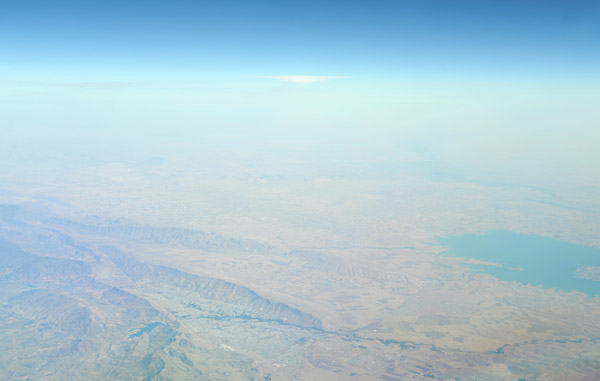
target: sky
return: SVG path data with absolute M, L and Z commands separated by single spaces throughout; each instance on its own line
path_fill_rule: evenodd
M 158 152 L 170 144 L 175 151 L 192 142 L 213 146 L 228 145 L 237 149 L 258 146 L 310 149 L 361 147 L 397 152 L 408 149 L 446 163 L 471 163 L 501 166 L 512 161 L 509 172 L 522 166 L 526 157 L 531 164 L 525 178 L 547 163 L 568 173 L 574 164 L 587 174 L 592 172 L 590 164 L 599 158 L 592 143 L 600 138 L 598 102 L 600 87 L 600 1 L 457 0 L 288 2 L 284 1 L 52 1 L 22 0 L 0 2 L 0 133 L 16 153 L 55 149 L 58 140 L 67 149 L 84 146 L 150 147 Z
M 243 77 L 300 75 L 398 79 L 429 78 L 472 79 L 598 80 L 600 61 L 600 2 L 596 0 L 561 1 L 485 0 L 364 1 L 216 1 L 41 1 L 2 1 L 0 12 L 0 69 L 3 77 L 29 78 L 38 77 L 116 79 L 179 78 L 227 76 Z

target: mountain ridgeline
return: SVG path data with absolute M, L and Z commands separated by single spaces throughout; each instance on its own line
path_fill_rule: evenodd
M 95 380 L 104 377 L 126 379 L 143 375 L 142 379 L 172 378 L 174 374 L 184 374 L 195 379 L 217 379 L 216 374 L 204 375 L 201 368 L 246 369 L 250 367 L 230 365 L 241 360 L 225 350 L 223 363 L 207 354 L 209 349 L 223 351 L 210 340 L 200 346 L 192 343 L 191 331 L 180 318 L 179 305 L 194 306 L 198 319 L 234 319 L 241 317 L 304 329 L 319 329 L 323 326 L 319 319 L 303 311 L 261 296 L 249 288 L 219 279 L 194 275 L 165 266 L 142 262 L 114 245 L 114 238 L 134 242 L 149 242 L 218 251 L 245 250 L 252 252 L 275 249 L 250 240 L 235 239 L 196 231 L 110 223 L 96 226 L 55 218 L 41 217 L 52 223 L 37 224 L 32 212 L 15 207 L 3 206 L 0 210 L 0 340 L 0 353 L 10 351 L 13 361 L 0 364 L 0 378 L 7 379 L 52 374 L 59 379 L 88 377 Z M 96 243 L 106 236 L 106 244 L 89 244 L 84 238 L 92 235 Z M 30 364 L 35 359 L 39 359 L 33 371 Z M 239 377 L 252 379 L 251 373 Z
M 277 252 L 276 248 L 253 240 L 229 237 L 210 232 L 208 233 L 196 230 L 168 227 L 157 227 L 153 226 L 123 223 L 119 221 L 103 221 L 97 225 L 87 224 L 54 217 L 44 221 L 49 225 L 64 230 L 69 230 L 80 234 L 109 237 L 127 241 L 134 241 L 152 243 L 171 246 L 178 246 L 193 249 L 217 252 L 240 251 L 255 253 L 272 253 Z

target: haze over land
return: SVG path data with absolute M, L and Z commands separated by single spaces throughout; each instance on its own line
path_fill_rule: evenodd
M 175 6 L 153 2 L 106 2 L 100 5 L 33 2 L 34 8 L 12 3 L 0 14 L 0 278 L 0 379 L 203 379 L 212 380 L 591 379 L 600 378 L 600 186 L 599 31 L 597 2 L 549 2 L 543 7 L 525 2 L 431 2 L 432 8 L 406 1 L 380 5 L 246 4 L 203 6 L 182 0 Z

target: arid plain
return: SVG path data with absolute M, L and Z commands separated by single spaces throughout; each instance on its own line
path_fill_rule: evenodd
M 159 157 L 138 157 L 105 161 L 83 160 L 68 168 L 49 164 L 26 173 L 11 170 L 7 160 L 2 177 L 2 235 L 8 248 L 56 261 L 34 274 L 5 258 L 3 309 L 3 357 L 2 374 L 7 378 L 30 377 L 65 378 L 54 362 L 78 364 L 76 372 L 94 377 L 142 374 L 149 378 L 194 379 L 399 379 L 432 377 L 443 379 L 580 379 L 598 377 L 600 345 L 600 299 L 586 294 L 500 280 L 473 268 L 474 259 L 446 256 L 438 238 L 500 229 L 598 246 L 598 202 L 589 193 L 572 200 L 563 196 L 569 189 L 466 178 L 439 171 L 413 155 L 392 158 L 370 152 L 305 152 L 288 154 L 284 160 L 275 160 L 267 153 L 207 151 Z M 48 357 L 33 373 L 26 373 L 30 350 Z M 36 340 L 42 331 L 46 341 Z

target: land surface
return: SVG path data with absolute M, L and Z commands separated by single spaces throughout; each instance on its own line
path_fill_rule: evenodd
M 175 379 L 246 380 L 385 379 L 592 379 L 600 377 L 600 307 L 600 298 L 576 291 L 568 292 L 506 281 L 473 270 L 473 259 L 445 256 L 436 238 L 499 229 L 546 236 L 591 246 L 598 245 L 598 200 L 586 193 L 569 200 L 569 189 L 553 188 L 552 195 L 543 188 L 435 175 L 407 163 L 390 169 L 384 160 L 329 161 L 324 165 L 291 157 L 285 163 L 258 156 L 223 159 L 213 152 L 213 159 L 196 155 L 137 161 L 83 162 L 72 167 L 38 166 L 26 172 L 3 162 L 0 216 L 0 379 Z M 596 267 L 580 267 L 579 277 L 595 279 Z

